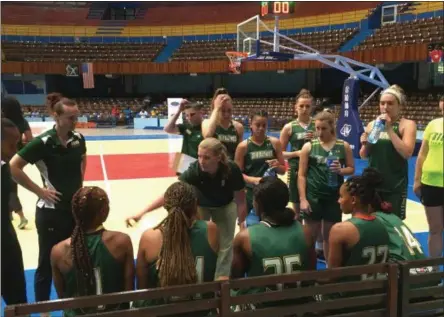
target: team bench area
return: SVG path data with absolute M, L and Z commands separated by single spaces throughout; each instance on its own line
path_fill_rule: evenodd
M 444 316 L 444 288 L 442 282 L 444 278 L 444 272 L 431 272 L 430 267 L 444 266 L 444 258 L 439 258 L 407 262 L 359 266 L 291 274 L 277 275 L 198 284 L 82 297 L 23 305 L 9 306 L 5 309 L 5 317 L 25 316 L 35 313 L 58 311 L 61 317 L 63 310 L 90 307 L 99 307 L 94 312 L 83 316 L 123 317 L 150 316 L 196 316 L 245 317 L 249 316 L 266 317 L 294 316 L 371 317 Z M 124 310 L 101 312 L 107 305 L 132 302 L 133 308 Z M 139 302 L 152 303 L 151 305 L 135 305 Z

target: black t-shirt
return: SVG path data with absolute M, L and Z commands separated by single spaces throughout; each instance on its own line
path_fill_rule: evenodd
M 239 191 L 245 188 L 245 184 L 242 173 L 239 168 L 234 162 L 230 161 L 228 163 L 230 170 L 229 177 L 225 180 L 222 176 L 221 170 L 219 170 L 215 176 L 211 176 L 207 173 L 202 171 L 197 161 L 192 163 L 184 173 L 180 175 L 179 180 L 194 186 L 197 189 L 199 206 L 206 207 L 221 207 L 230 203 L 234 198 L 234 192 Z
M 2 231 L 10 225 L 11 219 L 10 221 L 9 199 L 10 199 L 12 179 L 10 170 L 9 163 L 1 161 L 1 220 L 2 226 L 1 224 Z

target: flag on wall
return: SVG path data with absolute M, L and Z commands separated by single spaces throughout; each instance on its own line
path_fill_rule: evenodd
M 439 43 L 441 44 L 432 44 L 428 46 L 428 59 L 427 57 L 428 62 L 435 63 L 439 63 L 444 61 L 444 43 Z
M 93 89 L 94 87 L 94 81 L 93 64 L 91 63 L 82 63 L 82 70 L 83 84 L 83 88 L 86 89 Z

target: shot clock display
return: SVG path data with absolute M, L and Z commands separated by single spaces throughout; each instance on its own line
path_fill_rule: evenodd
M 265 1 L 261 2 L 261 16 L 274 15 L 286 15 L 294 13 L 295 2 L 291 1 Z

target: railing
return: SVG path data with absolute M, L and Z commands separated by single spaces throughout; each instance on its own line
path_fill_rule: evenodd
M 185 312 L 189 316 L 205 316 L 199 312 L 212 311 L 214 316 L 227 317 L 254 316 L 259 317 L 272 316 L 276 317 L 298 315 L 305 313 L 329 313 L 329 316 L 341 315 L 345 312 L 358 314 L 354 315 L 397 317 L 398 281 L 398 266 L 394 264 L 379 264 L 300 273 L 258 277 L 253 278 L 153 289 L 68 299 L 24 305 L 8 306 L 5 310 L 5 317 L 14 317 L 35 313 L 87 307 L 91 307 L 148 300 L 162 299 L 174 297 L 179 298 L 189 298 L 184 300 L 167 302 L 161 305 L 142 307 L 136 304 L 136 308 L 103 313 L 104 316 L 124 317 L 177 315 Z M 242 289 L 254 287 L 263 288 L 273 286 L 278 284 L 288 286 L 279 291 L 242 295 L 233 293 L 233 289 Z M 256 304 L 256 311 L 232 311 L 236 306 L 245 306 L 245 304 Z M 363 275 L 370 276 L 381 275 L 385 278 L 361 280 Z M 102 315 L 101 313 L 84 315 L 89 317 Z M 302 287 L 289 286 L 298 284 L 307 285 Z M 321 297 L 325 299 L 320 301 L 314 300 Z M 323 281 L 318 285 L 316 281 Z
M 136 308 L 84 315 L 86 317 L 99 316 L 116 317 L 157 316 L 176 315 L 185 313 L 189 316 L 199 316 L 198 312 L 213 311 L 212 316 L 229 317 L 242 317 L 252 316 L 261 317 L 301 316 L 307 313 L 311 316 L 406 317 L 418 312 L 420 316 L 443 316 L 444 289 L 442 283 L 444 272 L 431 272 L 423 269 L 432 266 L 444 266 L 444 257 L 440 258 L 398 263 L 369 265 L 330 269 L 319 271 L 309 271 L 292 274 L 276 275 L 170 287 L 82 297 L 20 305 L 6 306 L 4 317 L 17 317 L 38 313 L 100 306 L 176 297 L 184 300 L 168 301 L 161 305 L 147 306 L 134 304 Z M 279 290 L 250 293 L 241 291 L 253 288 L 274 289 L 276 285 L 284 286 Z M 243 310 L 238 308 L 252 305 L 256 305 L 255 310 Z M 410 273 L 416 268 L 420 268 L 417 274 Z M 363 275 L 371 278 L 362 279 Z

